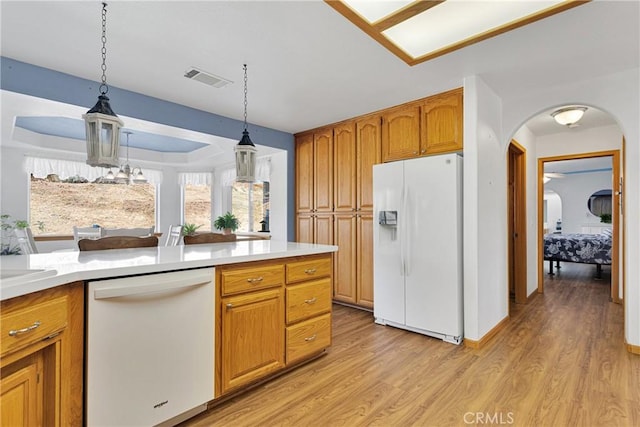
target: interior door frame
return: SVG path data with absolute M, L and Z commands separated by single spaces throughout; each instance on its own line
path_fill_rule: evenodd
M 508 159 L 508 185 L 513 176 L 513 199 L 511 195 L 511 188 L 508 187 L 508 235 L 509 281 L 513 278 L 514 284 L 515 303 L 524 304 L 528 302 L 527 287 L 527 238 L 526 215 L 526 149 L 516 141 L 512 139 L 509 145 L 507 153 Z M 510 290 L 510 283 L 507 287 L 508 297 Z
M 612 157 L 612 253 L 611 276 L 611 301 L 621 303 L 623 299 L 619 297 L 620 281 L 620 260 L 624 258 L 624 253 L 620 254 L 620 235 L 621 211 L 620 201 L 621 193 L 619 186 L 621 174 L 620 169 L 620 149 L 613 150 L 572 154 L 550 157 L 538 158 L 538 264 L 538 293 L 544 293 L 544 268 L 543 239 L 544 233 L 543 226 L 543 203 L 544 185 L 543 180 L 544 168 L 544 164 L 548 162 L 567 160 L 571 160 L 600 157 Z M 624 291 L 624 283 L 622 283 L 622 288 Z

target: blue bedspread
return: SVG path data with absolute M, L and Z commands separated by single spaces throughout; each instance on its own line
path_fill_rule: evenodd
M 564 261 L 569 262 L 611 265 L 612 240 L 610 235 L 604 234 L 575 234 L 548 234 L 544 236 L 544 259 L 554 261 Z

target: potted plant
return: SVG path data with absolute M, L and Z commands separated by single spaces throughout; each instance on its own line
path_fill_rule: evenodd
M 604 213 L 600 215 L 600 219 L 602 223 L 610 223 L 612 222 L 612 218 L 611 214 L 605 213 Z
M 24 229 L 29 227 L 31 225 L 25 220 L 11 220 L 11 216 L 7 214 L 2 214 L 0 217 L 0 229 L 1 235 L 0 242 L 0 255 L 18 255 L 22 254 L 21 248 L 15 241 L 16 239 L 14 233 L 14 229 Z M 44 231 L 45 227 L 43 221 L 38 221 L 37 224 L 39 230 Z
M 214 225 L 215 228 L 223 231 L 223 234 L 231 234 L 238 229 L 240 223 L 238 219 L 235 215 L 230 212 L 226 212 L 225 214 L 220 216 L 215 220 Z
M 190 236 L 195 234 L 197 229 L 201 227 L 203 225 L 198 225 L 191 223 L 185 223 L 182 227 L 182 235 L 186 236 Z

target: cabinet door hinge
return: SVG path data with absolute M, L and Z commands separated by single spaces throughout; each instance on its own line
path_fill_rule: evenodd
M 59 331 L 47 336 L 42 339 L 43 341 L 48 340 L 54 338 L 60 334 L 62 332 L 60 331 Z

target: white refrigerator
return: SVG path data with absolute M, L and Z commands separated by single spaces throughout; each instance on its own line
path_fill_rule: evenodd
M 439 338 L 455 344 L 460 344 L 463 337 L 462 218 L 462 158 L 456 154 L 447 154 L 375 165 L 373 169 L 374 200 L 374 315 L 376 323 L 401 328 Z

